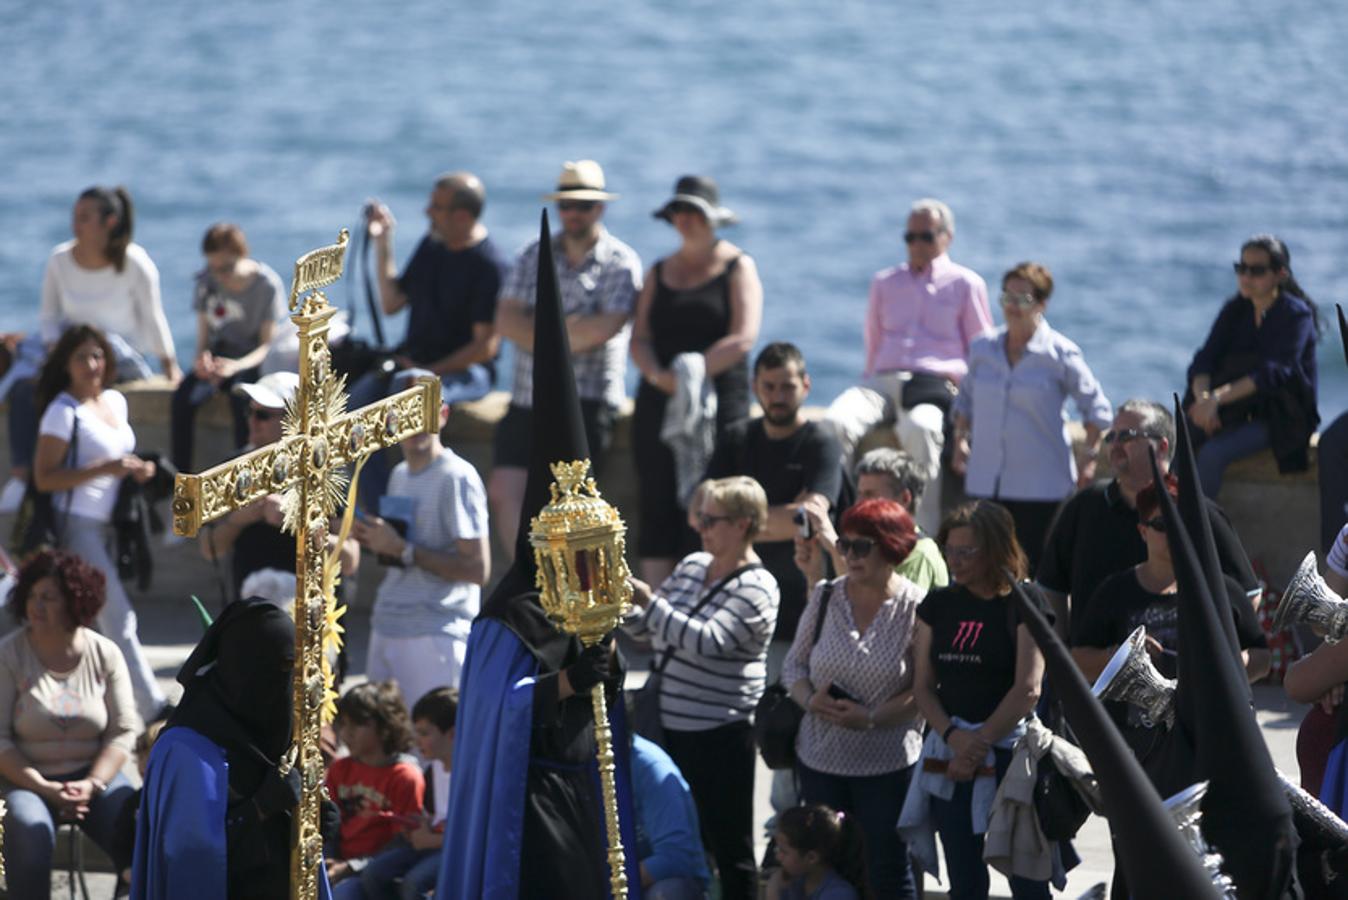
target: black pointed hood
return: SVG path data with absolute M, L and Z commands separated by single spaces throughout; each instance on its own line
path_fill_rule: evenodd
M 1019 615 L 1044 654 L 1047 672 L 1073 730 L 1092 765 L 1116 840 L 1115 848 L 1133 897 L 1217 898 L 1217 894 L 1193 850 L 1184 841 L 1158 795 L 1100 701 L 1093 694 L 1069 652 L 1040 611 L 1012 578 Z
M 519 636 L 541 660 L 556 668 L 573 640 L 555 630 L 536 601 L 536 567 L 529 535 L 532 519 L 550 501 L 551 463 L 590 458 L 580 407 L 558 285 L 547 211 L 541 216 L 536 285 L 532 379 L 533 397 L 529 472 L 514 549 L 515 559 L 483 607 L 483 616 L 499 618 Z
M 1339 325 L 1341 340 L 1344 350 L 1345 356 L 1345 360 L 1348 361 L 1348 319 L 1346 319 L 1342 307 L 1336 303 L 1335 306 Z
M 1225 859 L 1225 869 L 1236 883 L 1242 898 L 1279 898 L 1286 889 L 1294 866 L 1296 840 L 1291 811 L 1251 706 L 1248 680 L 1222 622 L 1231 618 L 1224 592 L 1220 609 L 1209 587 L 1209 580 L 1176 503 L 1167 491 L 1158 492 L 1179 594 L 1178 624 L 1180 645 L 1177 708 L 1193 718 L 1185 729 L 1192 744 L 1198 775 L 1211 783 L 1203 804 L 1203 833 Z M 1181 500 L 1202 510 L 1201 491 L 1190 454 L 1184 453 L 1178 473 Z M 1158 485 L 1163 479 L 1153 450 L 1151 467 Z

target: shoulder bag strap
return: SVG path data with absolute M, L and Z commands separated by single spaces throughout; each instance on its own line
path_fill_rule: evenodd
M 817 614 L 815 624 L 813 636 L 812 645 L 817 644 L 820 637 L 825 619 L 828 606 L 834 592 L 841 579 L 837 579 L 824 591 Z
M 67 456 L 67 467 L 73 470 L 77 465 L 77 455 L 79 428 L 78 421 L 79 407 L 75 404 L 72 414 L 72 427 Z M 66 497 L 61 519 L 52 523 L 53 531 L 58 544 L 62 541 L 65 526 L 68 520 L 75 487 L 66 492 Z
M 703 596 L 688 614 L 690 619 L 696 616 L 728 583 L 750 570 L 762 567 L 760 563 L 750 563 L 736 569 L 715 583 Z M 675 651 L 674 646 L 666 647 L 660 658 L 652 668 L 650 674 L 659 674 L 667 665 Z

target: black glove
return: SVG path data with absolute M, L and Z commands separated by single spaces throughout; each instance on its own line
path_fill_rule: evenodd
M 611 665 L 611 645 L 607 642 L 586 647 L 576 661 L 565 669 L 568 681 L 576 694 L 587 694 L 596 686 L 610 677 Z
M 276 814 L 288 811 L 296 807 L 300 801 L 302 785 L 300 773 L 297 767 L 293 767 L 283 776 L 275 767 L 269 770 L 257 792 L 251 798 L 260 819 L 264 820 Z

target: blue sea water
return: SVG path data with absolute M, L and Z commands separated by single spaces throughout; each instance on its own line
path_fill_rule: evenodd
M 1233 281 L 1230 265 L 1246 235 L 1271 230 L 1287 239 L 1298 278 L 1333 322 L 1332 300 L 1348 301 L 1348 64 L 1348 8 L 1336 3 L 1140 0 L 1125 4 L 886 3 L 644 2 L 359 3 L 346 0 L 204 4 L 54 1 L 4 4 L 0 42 L 0 329 L 34 326 L 44 257 L 68 233 L 70 204 L 88 183 L 126 183 L 139 203 L 137 237 L 157 262 L 180 356 L 189 361 L 195 329 L 188 301 L 201 233 L 215 219 L 242 223 L 258 256 L 286 274 L 299 254 L 331 240 L 370 195 L 386 200 L 399 218 L 399 256 L 414 247 L 430 180 L 445 168 L 470 168 L 489 185 L 487 223 L 502 246 L 513 249 L 535 234 L 540 199 L 565 159 L 596 158 L 623 197 L 610 206 L 606 222 L 650 263 L 676 245 L 671 230 L 649 216 L 683 172 L 711 173 L 744 222 L 726 234 L 757 258 L 767 293 L 762 339 L 796 340 L 810 358 L 816 401 L 826 401 L 854 380 L 860 366 L 860 328 L 870 274 L 901 259 L 906 205 L 927 194 L 947 199 L 958 217 L 953 256 L 993 281 L 1023 258 L 1045 262 L 1058 280 L 1049 318 L 1080 345 L 1111 397 L 1169 397 Z M 1334 327 L 1321 344 L 1321 411 L 1329 419 L 1348 405 L 1348 372 Z

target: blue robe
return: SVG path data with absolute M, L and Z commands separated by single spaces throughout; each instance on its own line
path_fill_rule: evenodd
M 136 900 L 176 900 L 190 896 L 194 900 L 227 900 L 227 846 L 225 822 L 228 799 L 228 768 L 224 749 L 191 728 L 178 726 L 166 729 L 154 744 L 147 768 L 138 815 L 130 897 Z M 319 866 L 319 900 L 331 900 L 325 866 Z
M 515 900 L 519 895 L 522 848 L 526 786 L 529 772 L 534 690 L 540 663 L 520 638 L 498 619 L 480 618 L 471 631 L 460 687 L 461 700 L 456 724 L 453 778 L 436 896 L 438 900 Z M 627 736 L 620 703 L 610 707 L 617 771 L 618 798 L 630 898 L 640 898 L 640 881 L 633 826 L 635 820 L 628 776 Z M 595 791 L 599 790 L 597 766 L 592 764 Z

